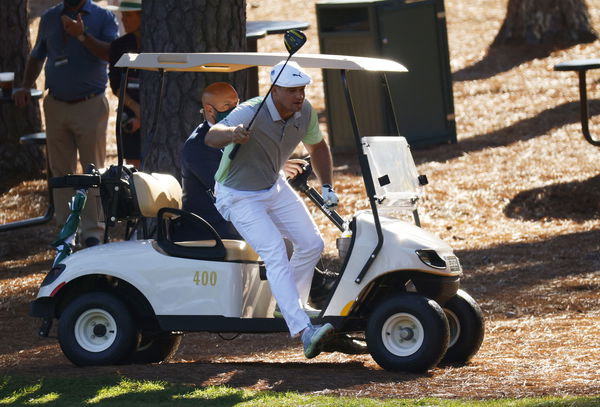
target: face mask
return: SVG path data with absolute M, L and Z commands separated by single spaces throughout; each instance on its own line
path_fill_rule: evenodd
M 81 1 L 82 0 L 64 0 L 65 5 L 69 7 L 74 7 L 78 6 Z
M 236 108 L 235 107 L 223 112 L 218 112 L 217 110 L 216 121 L 216 122 L 220 122 L 222 120 L 227 117 L 230 112 Z

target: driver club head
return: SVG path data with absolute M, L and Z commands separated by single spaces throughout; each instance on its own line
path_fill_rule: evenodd
M 301 31 L 296 29 L 292 29 L 285 32 L 284 37 L 284 43 L 287 50 L 290 55 L 292 55 L 298 51 L 306 42 L 306 35 Z
M 250 121 L 247 128 L 250 129 L 264 103 L 267 99 L 279 77 L 293 54 L 299 50 L 306 42 L 306 36 L 301 30 L 292 29 L 285 32 L 284 37 L 284 43 L 289 55 L 279 73 L 271 85 L 271 86 Z M 240 148 L 241 144 L 236 144 L 229 154 L 230 161 L 236 158 L 237 153 Z

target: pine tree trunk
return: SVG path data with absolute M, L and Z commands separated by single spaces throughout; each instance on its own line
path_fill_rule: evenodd
M 169 72 L 165 74 L 164 92 L 156 128 L 153 127 L 157 99 L 159 95 L 159 73 L 146 71 L 141 73 L 142 147 L 144 171 L 168 172 L 180 179 L 180 163 L 179 154 L 183 143 L 194 129 L 203 119 L 199 112 L 201 108 L 201 92 L 204 87 L 215 81 L 229 81 L 243 97 L 245 90 L 245 73 L 229 74 L 213 74 Z M 142 52 L 207 52 L 244 51 L 246 46 L 246 24 L 245 0 L 144 0 L 142 20 Z
M 19 138 L 26 134 L 41 131 L 41 119 L 38 100 L 34 100 L 29 106 L 23 109 L 17 108 L 11 103 L 0 103 L 0 174 L 4 177 L 19 173 L 19 175 L 32 177 L 40 174 L 46 162 L 40 146 L 19 145 Z M 22 82 L 27 57 L 30 51 L 30 38 L 28 26 L 28 0 L 1 0 L 0 5 L 0 39 L 2 43 L 0 47 L 0 72 L 15 72 L 15 87 Z
M 509 0 L 506 17 L 502 26 L 494 41 L 492 46 L 500 45 L 547 44 L 565 44 L 592 42 L 597 39 L 597 34 L 592 27 L 589 13 L 585 0 Z

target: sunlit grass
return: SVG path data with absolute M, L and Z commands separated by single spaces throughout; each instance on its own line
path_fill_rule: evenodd
M 163 406 L 238 406 L 243 407 L 264 406 L 285 407 L 308 406 L 371 407 L 377 406 L 424 407 L 592 407 L 600 406 L 600 395 L 587 397 L 560 397 L 482 400 L 439 399 L 431 398 L 409 399 L 386 399 L 347 397 L 340 397 L 332 395 L 305 394 L 293 392 L 258 391 L 222 386 L 207 386 L 175 384 L 164 381 L 137 380 L 123 377 L 103 378 L 80 377 L 76 378 L 16 378 L 7 376 L 0 378 L 0 405 L 24 406 L 39 405 L 58 406 L 62 407 L 87 405 L 102 406 L 142 406 L 146 407 Z
M 29 385 L 24 386 L 12 391 L 10 395 L 6 396 L 3 396 L 5 386 L 9 385 L 8 384 L 8 379 L 3 377 L 2 389 L 2 393 L 0 393 L 0 404 L 12 404 L 22 399 L 39 391 L 42 387 L 42 381 L 35 384 Z
M 167 387 L 167 382 L 156 381 L 158 382 L 128 380 L 123 378 L 118 384 L 101 388 L 98 392 L 96 396 L 86 401 L 87 404 L 95 404 L 107 399 L 116 398 L 124 395 L 144 393 L 163 391 Z
M 59 394 L 55 392 L 50 392 L 52 393 L 48 393 L 36 398 L 29 399 L 25 404 L 32 405 L 41 405 L 57 401 L 60 397 L 60 394 Z

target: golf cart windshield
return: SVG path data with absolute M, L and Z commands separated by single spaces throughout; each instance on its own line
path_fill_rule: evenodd
M 362 137 L 363 152 L 367 156 L 378 203 L 381 209 L 415 210 L 418 200 L 423 194 L 422 188 L 418 178 L 418 173 L 407 142 L 404 137 Z

